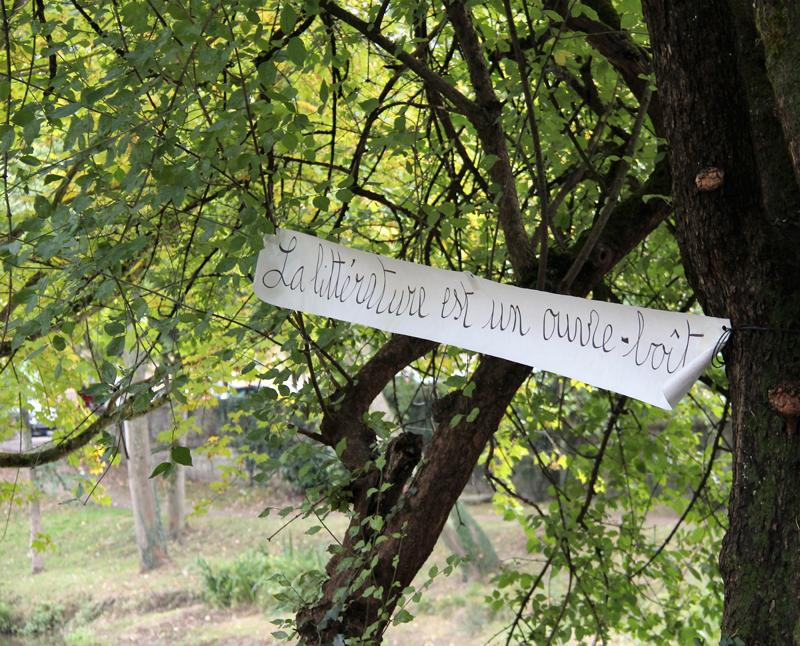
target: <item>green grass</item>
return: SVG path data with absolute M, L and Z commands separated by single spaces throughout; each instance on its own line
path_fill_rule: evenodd
M 245 554 L 266 552 L 270 556 L 266 563 L 281 574 L 297 574 L 288 562 L 297 554 L 316 567 L 326 559 L 324 549 L 331 540 L 327 532 L 303 533 L 319 521 L 298 519 L 269 543 L 265 540 L 286 522 L 280 517 L 257 518 L 269 493 L 262 489 L 231 490 L 206 513 L 190 519 L 190 528 L 182 542 L 169 545 L 170 565 L 141 575 L 133 535 L 132 515 L 129 509 L 91 505 L 46 503 L 43 508 L 42 525 L 54 547 L 44 555 L 45 571 L 33 577 L 29 572 L 27 516 L 23 507 L 13 507 L 5 540 L 0 545 L 0 570 L 3 574 L 0 600 L 14 616 L 18 628 L 38 613 L 41 625 L 47 624 L 46 604 L 62 608 L 63 629 L 45 643 L 90 646 L 118 643 L 178 644 L 256 643 L 271 644 L 272 619 L 289 616 L 288 605 L 261 595 L 253 596 L 254 604 L 220 608 L 205 599 L 200 559 L 206 562 L 213 573 L 246 571 Z M 407 608 L 418 617 L 413 623 L 390 628 L 385 644 L 416 644 L 421 636 L 432 643 L 480 644 L 505 624 L 505 618 L 491 615 L 482 601 L 491 587 L 486 583 L 465 583 L 459 571 L 448 577 L 438 576 L 418 607 Z M 486 505 L 473 510 L 503 555 L 515 554 L 525 544 L 509 532 L 510 524 L 503 523 Z M 442 569 L 450 552 L 440 543 L 422 573 L 435 563 Z M 342 515 L 326 519 L 328 527 L 341 538 L 347 525 Z M 191 496 L 207 495 L 209 491 L 192 483 Z M 14 644 L 34 645 L 36 637 L 17 638 Z
M 181 542 L 169 544 L 170 565 L 140 575 L 130 509 L 73 504 L 57 505 L 51 501 L 43 507 L 42 528 L 52 541 L 52 548 L 44 554 L 45 571 L 31 576 L 28 549 L 28 520 L 24 507 L 13 506 L 5 537 L 0 544 L 0 623 L 13 623 L 17 633 L 15 639 L 0 635 L 0 643 L 32 644 L 37 627 L 60 627 L 67 644 L 78 646 L 115 643 L 114 634 L 140 633 L 151 625 L 185 623 L 181 630 L 190 632 L 191 620 L 177 618 L 185 607 L 202 603 L 203 587 L 198 558 L 219 569 L 246 551 L 260 549 L 275 555 L 285 554 L 288 545 L 300 554 L 320 553 L 324 545 L 322 536 L 304 536 L 304 531 L 317 522 L 300 519 L 285 529 L 270 544 L 265 540 L 285 522 L 280 518 L 259 519 L 252 508 L 224 516 L 212 508 L 210 513 L 190 518 L 188 531 Z M 242 623 L 229 610 L 226 616 L 214 616 L 215 632 L 236 631 L 259 623 L 261 634 L 268 635 L 274 629 L 265 613 L 259 613 Z M 344 529 L 344 518 L 332 518 L 331 525 L 338 531 Z M 187 643 L 201 643 L 195 635 Z M 240 614 L 253 614 L 254 610 L 243 609 Z M 27 624 L 26 638 L 20 634 Z

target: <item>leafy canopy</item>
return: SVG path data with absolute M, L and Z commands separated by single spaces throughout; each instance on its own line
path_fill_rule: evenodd
M 608 210 L 605 241 L 577 267 L 571 291 L 634 304 L 673 309 L 693 307 L 672 240 L 656 105 L 650 98 L 645 33 L 637 2 L 469 3 L 483 73 L 444 7 L 406 0 L 388 3 L 268 2 L 152 1 L 20 3 L 3 0 L 0 148 L 4 207 L 0 399 L 4 428 L 13 431 L 19 405 L 36 401 L 38 417 L 56 426 L 60 445 L 74 449 L 96 439 L 106 421 L 142 412 L 169 399 L 175 410 L 195 408 L 232 379 L 258 383 L 256 418 L 269 436 L 316 434 L 331 397 L 387 339 L 381 332 L 278 310 L 253 298 L 252 274 L 263 236 L 285 226 L 397 258 L 557 290 L 598 218 Z M 714 563 L 724 522 L 720 517 L 728 474 L 718 459 L 726 401 L 719 388 L 700 387 L 672 416 L 551 375 L 533 373 L 514 397 L 481 461 L 496 490 L 495 506 L 524 533 L 533 560 L 508 563 L 497 576 L 489 604 L 508 613 L 516 636 L 537 643 L 625 633 L 647 641 L 704 638 L 713 633 L 721 597 Z M 380 448 L 406 429 L 432 433 L 429 402 L 466 387 L 478 358 L 454 348 L 439 348 L 407 366 L 385 388 L 397 419 L 368 416 Z M 546 478 L 547 497 L 534 502 L 521 495 L 511 475 L 525 463 Z M 626 67 L 583 35 L 597 25 L 597 37 L 618 32 L 637 63 Z M 316 513 L 348 508 L 347 479 L 338 474 L 335 491 L 310 490 Z M 653 529 L 654 518 L 668 508 L 682 518 L 668 535 Z M 99 424 L 75 393 L 79 390 L 105 409 Z M 254 448 L 251 456 L 265 473 L 281 461 Z M 170 455 L 176 464 L 192 463 L 187 450 L 176 446 Z M 92 460 L 110 460 L 114 447 L 100 445 Z

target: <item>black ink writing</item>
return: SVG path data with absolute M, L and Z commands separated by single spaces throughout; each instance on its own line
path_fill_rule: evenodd
M 301 266 L 294 271 L 291 279 L 287 281 L 286 277 L 288 274 L 287 269 L 287 265 L 290 254 L 297 248 L 297 236 L 292 236 L 286 247 L 279 243 L 279 251 L 283 254 L 283 262 L 280 269 L 271 269 L 265 272 L 262 278 L 262 282 L 265 287 L 272 289 L 280 285 L 287 287 L 292 291 L 304 292 L 303 281 L 303 276 L 304 266 Z
M 511 333 L 517 331 L 522 338 L 529 333 L 531 328 L 528 326 L 523 329 L 524 325 L 521 309 L 518 305 L 510 305 L 506 304 L 502 301 L 498 302 L 492 298 L 492 307 L 489 317 L 482 327 L 484 329 L 488 327 L 492 330 L 498 329 L 502 332 L 509 330 Z
M 686 334 L 682 352 L 680 352 L 680 345 L 668 347 L 663 343 L 653 341 L 649 343 L 643 340 L 646 327 L 643 313 L 637 310 L 638 332 L 632 347 L 622 357 L 632 356 L 637 366 L 645 365 L 654 371 L 658 371 L 662 366 L 666 365 L 666 369 L 669 374 L 673 374 L 685 366 L 690 344 L 693 338 L 703 337 L 703 334 L 693 333 L 690 321 L 686 319 Z M 680 336 L 675 329 L 670 337 L 676 336 L 680 342 Z
M 362 305 L 378 314 L 390 314 L 398 317 L 403 315 L 414 316 L 423 319 L 428 316 L 423 309 L 426 296 L 425 287 L 407 285 L 395 286 L 391 283 L 398 272 L 386 267 L 381 258 L 376 258 L 381 270 L 361 273 L 357 269 L 356 260 L 352 259 L 348 262 L 339 250 L 325 249 L 321 243 L 318 247 L 315 269 L 311 279 L 312 290 L 319 297 L 329 301 L 337 301 L 344 304 L 353 299 L 357 305 Z
M 473 326 L 468 320 L 469 312 L 469 296 L 475 293 L 472 291 L 468 291 L 464 285 L 459 281 L 460 287 L 453 288 L 445 287 L 444 294 L 442 300 L 441 319 L 451 318 L 454 320 L 461 320 L 462 326 L 467 329 Z
M 542 333 L 544 340 L 549 340 L 555 336 L 560 339 L 566 339 L 569 343 L 578 342 L 581 347 L 586 347 L 590 345 L 594 349 L 599 349 L 606 353 L 613 351 L 616 346 L 609 345 L 613 332 L 613 326 L 609 324 L 601 326 L 599 313 L 594 308 L 590 312 L 588 318 L 569 314 L 547 308 L 543 314 Z

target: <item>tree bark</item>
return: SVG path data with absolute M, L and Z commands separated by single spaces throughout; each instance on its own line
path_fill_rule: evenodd
M 180 541 L 186 526 L 185 493 L 185 486 L 186 474 L 184 465 L 175 464 L 174 469 L 168 480 L 167 505 L 168 529 L 168 539 Z M 182 438 L 178 438 L 174 441 L 176 446 L 183 446 Z
M 185 484 L 186 474 L 184 465 L 173 463 L 172 470 L 166 480 L 166 502 L 167 536 L 168 540 L 179 540 L 185 527 Z M 168 403 L 161 407 L 152 411 L 148 416 L 151 437 L 158 439 L 159 434 L 169 430 L 174 426 L 173 409 Z M 182 439 L 173 434 L 169 447 L 185 445 Z
M 149 414 L 124 422 L 125 441 L 128 453 L 128 478 L 134 518 L 135 537 L 140 559 L 140 571 L 144 572 L 157 568 L 168 561 L 168 557 L 159 515 L 154 485 L 149 477 L 152 471 Z
M 29 505 L 30 529 L 29 545 L 31 560 L 31 570 L 32 574 L 36 574 L 44 570 L 43 555 L 34 547 L 37 536 L 41 533 L 41 515 L 38 484 L 36 470 L 33 466 L 29 470 L 29 478 L 33 492 Z M 22 422 L 21 427 L 21 435 L 23 451 L 28 451 L 32 449 L 32 436 L 29 413 L 24 407 L 20 412 Z
M 765 49 L 767 72 L 775 94 L 776 113 L 781 123 L 786 140 L 788 150 L 796 178 L 800 183 L 800 86 L 798 82 L 798 67 L 800 63 L 800 5 L 789 0 L 758 0 L 755 4 L 757 25 L 760 37 Z
M 781 113 L 790 104 L 780 98 L 785 89 L 772 84 L 757 35 L 752 5 L 740 0 L 677 1 L 672 3 L 644 0 L 670 153 L 677 236 L 688 278 L 707 314 L 730 317 L 734 331 L 724 354 L 731 387 L 733 414 L 733 482 L 729 511 L 730 523 L 719 562 L 726 587 L 722 635 L 741 639 L 747 645 L 800 644 L 800 489 L 795 485 L 800 467 L 800 438 L 791 419 L 784 419 L 770 404 L 770 390 L 796 381 L 800 373 L 800 346 L 796 332 L 800 325 L 800 255 L 800 191 L 792 169 L 792 141 L 786 125 L 796 116 Z M 695 176 L 709 166 L 725 172 L 722 187 L 709 191 L 699 189 Z
M 483 359 L 471 380 L 476 384 L 472 398 L 456 392 L 439 402 L 434 412 L 436 430 L 411 488 L 397 507 L 392 501 L 382 509 L 361 509 L 353 518 L 343 547 L 330 561 L 327 568 L 329 578 L 324 587 L 322 600 L 298 615 L 298 629 L 305 644 L 332 643 L 338 635 L 367 638 L 369 643 L 378 643 L 397 602 L 400 592 L 409 585 L 432 551 L 452 508 L 465 485 L 489 437 L 494 433 L 509 402 L 531 370 L 526 366 L 490 357 Z M 385 479 L 393 484 L 395 502 L 420 455 L 409 451 L 404 476 Z M 375 515 L 382 513 L 386 526 L 372 532 L 364 528 L 364 521 L 370 511 Z M 381 589 L 379 595 L 367 597 L 362 593 L 369 584 Z M 468 416 L 475 407 L 480 411 L 473 420 Z M 392 451 L 387 450 L 387 463 L 391 464 Z

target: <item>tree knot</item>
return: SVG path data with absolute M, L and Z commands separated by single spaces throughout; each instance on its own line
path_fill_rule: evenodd
M 702 169 L 698 172 L 695 178 L 695 183 L 699 191 L 704 192 L 709 192 L 717 190 L 723 185 L 725 174 L 723 170 L 717 167 L 710 166 Z
M 770 405 L 786 422 L 788 431 L 790 436 L 794 435 L 797 425 L 797 419 L 800 414 L 800 381 L 781 383 L 768 391 L 768 398 Z

